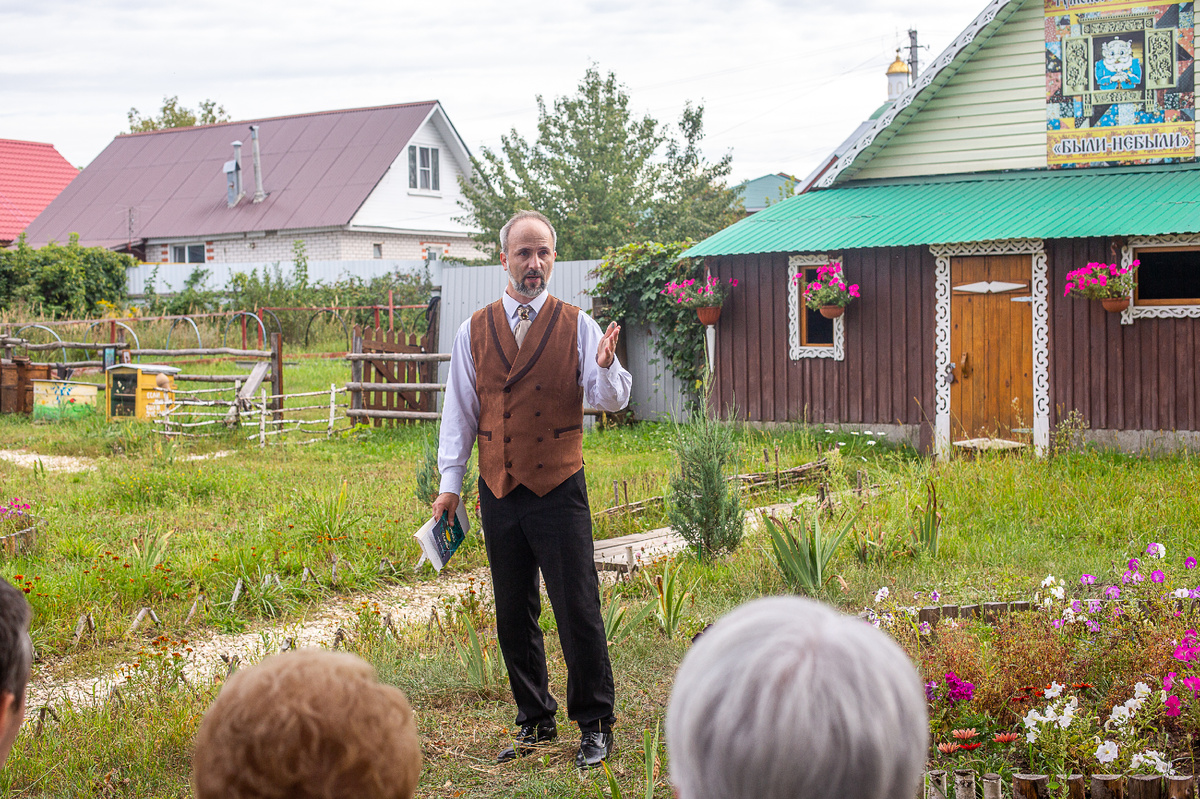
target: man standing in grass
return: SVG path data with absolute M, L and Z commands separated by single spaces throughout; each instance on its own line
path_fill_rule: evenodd
M 26 688 L 30 676 L 32 659 L 32 646 L 29 633 L 30 609 L 23 593 L 4 580 L 0 579 L 0 767 L 6 761 L 24 719 Z
M 443 407 L 439 448 L 440 492 L 433 504 L 434 517 L 454 517 L 472 444 L 478 440 L 480 510 L 496 605 L 497 633 L 518 711 L 516 723 L 521 727 L 512 746 L 500 751 L 497 761 L 506 762 L 556 738 L 556 700 L 550 695 L 540 617 L 539 569 L 545 581 L 568 671 L 568 717 L 579 724 L 582 741 L 575 762 L 580 769 L 598 767 L 612 750 L 614 684 L 601 613 L 582 453 L 583 404 L 615 413 L 627 405 L 632 378 L 614 356 L 620 328 L 613 322 L 604 333 L 584 311 L 545 293 L 555 261 L 556 232 L 547 218 L 538 212 L 522 211 L 513 216 L 500 231 L 501 261 L 509 282 L 501 298 L 475 313 L 456 333 Z

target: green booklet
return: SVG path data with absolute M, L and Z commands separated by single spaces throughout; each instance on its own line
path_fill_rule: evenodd
M 418 569 L 427 559 L 439 574 L 461 544 L 470 528 L 470 523 L 464 505 L 460 500 L 455 516 L 451 522 L 444 514 L 440 519 L 431 518 L 413 535 L 420 545 L 422 554 L 416 565 Z

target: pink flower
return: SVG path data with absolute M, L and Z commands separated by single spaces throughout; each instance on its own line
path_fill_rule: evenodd
M 1090 585 L 1095 584 L 1096 580 L 1095 576 L 1088 574 L 1083 574 L 1080 579 L 1082 584 L 1086 585 Z
M 1163 690 L 1170 692 L 1173 688 L 1174 680 L 1177 675 L 1177 672 L 1169 672 L 1163 680 Z
M 732 287 L 737 287 L 739 281 L 735 278 L 730 278 L 729 281 Z
M 1166 699 L 1166 710 L 1165 714 L 1169 717 L 1178 717 L 1181 713 L 1181 702 L 1178 696 L 1172 695 Z
M 1114 585 L 1108 586 L 1105 590 L 1105 595 L 1110 599 L 1116 599 L 1120 597 L 1121 591 L 1119 587 Z
M 860 296 L 859 285 L 857 284 L 851 284 L 848 291 L 851 297 L 857 298 Z
M 1200 699 L 1200 677 L 1186 677 L 1182 679 L 1183 685 L 1189 690 L 1193 692 L 1193 696 Z
M 1193 569 L 1197 567 L 1197 560 L 1194 556 L 1189 556 L 1185 561 L 1185 567 L 1189 569 Z
M 1162 583 L 1165 579 L 1165 574 L 1160 570 L 1155 570 L 1151 575 L 1151 580 L 1156 583 Z

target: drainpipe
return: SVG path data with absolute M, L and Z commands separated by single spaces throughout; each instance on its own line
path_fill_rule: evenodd
M 254 174 L 256 190 L 253 199 L 253 203 L 261 203 L 267 196 L 263 188 L 261 162 L 259 143 L 258 129 L 258 125 L 251 125 L 250 127 L 253 149 Z

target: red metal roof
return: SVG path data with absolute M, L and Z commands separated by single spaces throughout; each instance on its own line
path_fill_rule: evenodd
M 14 240 L 79 173 L 51 144 L 4 139 L 0 139 L 0 243 Z
M 36 247 L 50 240 L 65 241 L 70 233 L 78 233 L 83 245 L 110 246 L 129 240 L 129 209 L 133 209 L 132 240 L 216 235 L 241 232 L 345 226 L 437 104 L 426 102 L 305 114 L 120 135 L 29 226 L 26 237 Z M 242 187 L 246 196 L 233 208 L 227 207 L 224 163 L 233 159 L 232 141 L 242 141 Z M 255 189 L 250 124 L 258 124 L 264 189 L 269 196 L 258 205 L 251 202 Z

